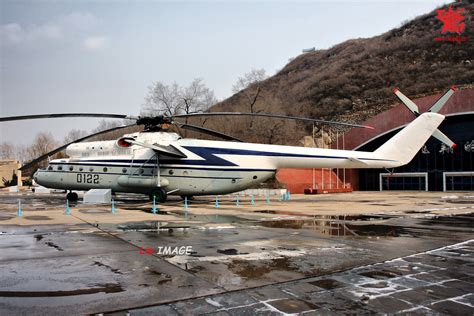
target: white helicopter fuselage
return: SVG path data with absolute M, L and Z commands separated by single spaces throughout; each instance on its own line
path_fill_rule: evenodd
M 367 152 L 247 143 L 180 138 L 177 134 L 165 132 L 146 132 L 124 135 L 124 138 L 132 139 L 137 142 L 127 147 L 120 146 L 120 141 L 105 141 L 81 143 L 70 145 L 66 152 L 70 158 L 52 160 L 47 168 L 39 170 L 33 175 L 36 182 L 46 187 L 69 190 L 86 190 L 98 188 L 106 188 L 118 192 L 125 192 L 151 194 L 156 188 L 161 187 L 169 194 L 186 196 L 224 194 L 243 190 L 271 178 L 279 168 L 392 168 L 408 163 L 445 118 L 438 114 L 428 113 L 423 114 L 374 152 Z M 165 152 L 145 147 L 136 143 L 174 149 L 184 157 L 169 156 Z

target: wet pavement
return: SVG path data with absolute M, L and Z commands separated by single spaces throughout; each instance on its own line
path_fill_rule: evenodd
M 61 211 L 62 196 L 44 200 L 33 197 L 25 201 L 25 208 L 39 208 L 38 212 L 25 212 L 23 218 L 31 224 L 25 226 L 0 224 L 0 314 L 84 314 L 88 313 L 135 314 L 209 314 L 380 313 L 411 312 L 417 313 L 474 314 L 474 216 L 468 211 L 474 203 L 457 203 L 468 209 L 460 214 L 433 214 L 432 210 L 417 209 L 415 214 L 384 212 L 385 206 L 379 204 L 380 213 L 360 215 L 313 215 L 306 211 L 297 216 L 288 208 L 270 207 L 262 203 L 243 213 L 229 212 L 232 202 L 222 201 L 223 208 L 217 210 L 204 200 L 195 202 L 204 204 L 204 212 L 190 208 L 187 214 L 175 207 L 180 201 L 171 201 L 169 205 L 160 208 L 161 214 L 150 214 L 148 203 L 131 197 L 117 203 L 129 217 L 136 215 L 137 221 L 103 221 L 112 215 L 102 206 L 76 208 L 69 216 L 61 214 L 62 224 L 43 224 L 58 221 L 51 208 Z M 7 219 L 13 216 L 16 198 L 1 195 L 0 214 Z M 174 253 L 157 254 L 159 247 L 182 247 L 189 246 L 193 249 L 187 256 Z M 310 202 L 301 204 L 310 210 Z M 336 197 L 331 197 L 331 207 Z M 55 217 L 54 221 L 43 217 Z M 89 218 L 102 219 L 93 222 Z

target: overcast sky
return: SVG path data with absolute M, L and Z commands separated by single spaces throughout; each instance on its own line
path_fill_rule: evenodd
M 272 1 L 250 2 L 211 1 L 207 2 L 114 1 L 16 1 L 0 0 L 0 116 L 64 112 L 92 112 L 138 114 L 150 84 L 155 81 L 185 85 L 200 76 L 221 100 L 231 95 L 231 88 L 237 78 L 253 68 L 264 68 L 270 76 L 283 67 L 289 59 L 298 55 L 303 48 L 325 49 L 350 38 L 375 36 L 398 26 L 404 21 L 428 12 L 447 1 L 405 1 L 401 2 L 367 1 L 336 2 L 332 1 Z M 0 142 L 9 141 L 25 144 L 30 143 L 38 132 L 51 131 L 59 141 L 72 128 L 90 130 L 98 124 L 96 119 L 51 119 L 25 122 L 0 123 Z

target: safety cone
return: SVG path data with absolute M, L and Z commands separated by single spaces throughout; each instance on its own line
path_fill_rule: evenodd
M 115 214 L 115 210 L 116 212 L 115 207 L 115 203 L 113 198 L 111 201 L 111 213 L 114 214 Z
M 184 206 L 185 218 L 189 217 L 188 216 L 188 203 L 187 196 L 185 196 L 184 201 Z
M 66 202 L 65 215 L 69 215 L 70 214 L 69 203 L 68 199 L 66 199 Z
M 153 198 L 153 206 L 152 210 L 153 214 L 156 214 L 157 213 L 156 204 L 156 199 L 154 195 Z

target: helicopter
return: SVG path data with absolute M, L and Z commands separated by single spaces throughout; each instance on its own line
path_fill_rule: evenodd
M 454 90 L 450 90 L 437 101 L 428 112 L 420 114 L 412 101 L 396 89 L 395 94 L 418 117 L 373 152 L 248 143 L 221 132 L 179 121 L 179 119 L 194 117 L 237 116 L 265 117 L 362 128 L 373 128 L 369 126 L 340 122 L 264 113 L 216 112 L 150 116 L 132 116 L 121 114 L 87 113 L 63 113 L 0 117 L 0 122 L 35 119 L 78 117 L 110 118 L 131 120 L 135 123 L 104 130 L 81 138 L 57 148 L 25 164 L 20 170 L 25 170 L 65 149 L 68 158 L 50 160 L 47 167 L 36 171 L 33 176 L 35 182 L 45 187 L 69 191 L 65 197 L 70 201 L 77 201 L 78 195 L 72 190 L 110 189 L 114 192 L 122 192 L 146 194 L 160 203 L 165 202 L 168 195 L 193 196 L 227 194 L 244 190 L 263 182 L 274 176 L 278 168 L 395 168 L 409 163 L 432 135 L 451 146 L 450 140 L 437 129 L 444 119 L 443 115 L 437 113 L 447 101 Z M 144 125 L 144 131 L 124 135 L 117 140 L 82 142 L 95 136 L 136 125 Z M 206 134 L 223 139 L 224 141 L 185 138 L 167 130 L 170 125 Z

